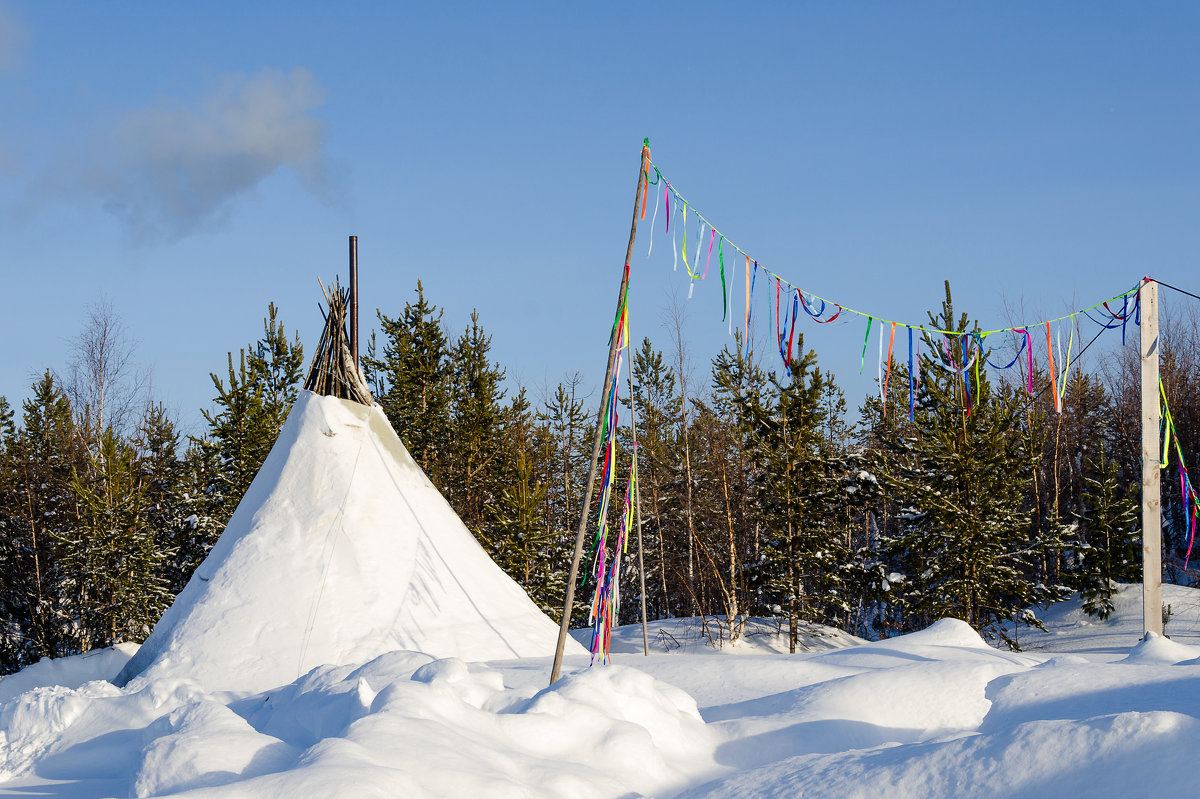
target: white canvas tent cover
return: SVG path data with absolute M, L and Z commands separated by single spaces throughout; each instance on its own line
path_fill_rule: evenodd
M 554 652 L 558 628 L 489 557 L 407 451 L 380 408 L 303 391 L 290 413 L 278 440 L 214 548 L 118 678 L 119 685 L 137 678 L 194 678 L 209 690 L 260 691 L 287 684 L 317 665 L 361 663 L 389 651 L 404 649 L 473 661 L 548 656 Z M 569 639 L 570 653 L 583 654 L 583 648 Z

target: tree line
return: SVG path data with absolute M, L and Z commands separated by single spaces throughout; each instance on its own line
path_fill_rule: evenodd
M 1089 612 L 1107 618 L 1117 582 L 1140 580 L 1140 393 L 1137 352 L 1130 347 L 1111 350 L 1068 373 L 1057 413 L 1048 373 L 955 368 L 970 361 L 961 336 L 925 337 L 910 404 L 908 363 L 895 363 L 885 389 L 850 408 L 840 387 L 797 333 L 797 348 L 751 345 L 737 336 L 710 361 L 703 380 L 693 379 L 678 317 L 663 350 L 648 338 L 631 348 L 633 392 L 622 389 L 623 414 L 636 411 L 644 575 L 635 556 L 622 560 L 622 623 L 637 620 L 643 579 L 649 618 L 701 616 L 713 637 L 736 642 L 749 616 L 775 618 L 794 646 L 805 624 L 827 624 L 870 639 L 918 629 L 946 615 L 964 619 L 993 641 L 1019 648 L 1021 627 L 1038 624 L 1037 607 L 1079 592 Z M 64 373 L 46 370 L 18 411 L 0 396 L 0 671 L 144 637 L 207 554 L 260 467 L 298 394 L 305 364 L 300 339 L 288 336 L 272 304 L 259 337 L 210 374 L 215 395 L 200 436 L 183 436 L 132 365 L 132 347 L 110 306 L 92 308 Z M 373 394 L 412 454 L 496 562 L 554 619 L 559 617 L 590 464 L 596 400 L 579 374 L 534 391 L 507 380 L 477 313 L 461 332 L 450 331 L 418 281 L 415 296 L 395 318 L 381 312 L 362 364 Z M 1164 323 L 1160 366 L 1185 457 L 1195 463 L 1200 425 L 1200 327 L 1191 316 Z M 1163 489 L 1165 579 L 1190 585 L 1192 568 L 1183 569 L 1189 534 L 1178 493 Z M 948 282 L 940 307 L 929 314 L 930 327 L 964 333 L 979 330 L 967 314 L 955 312 Z M 635 447 L 624 424 L 619 427 L 616 475 L 625 475 Z M 591 589 L 585 578 L 571 613 L 573 625 L 585 624 Z

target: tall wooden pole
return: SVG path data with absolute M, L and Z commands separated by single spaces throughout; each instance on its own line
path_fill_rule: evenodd
M 359 369 L 358 290 L 358 273 L 357 236 L 351 235 L 349 239 L 350 283 L 350 347 L 352 354 L 355 368 Z
M 1161 537 L 1161 500 L 1160 485 L 1161 453 L 1160 430 L 1158 290 L 1157 283 L 1146 277 L 1139 290 L 1140 310 L 1141 413 L 1142 431 L 1142 505 L 1143 601 L 1144 636 L 1152 632 L 1162 636 Z
M 583 550 L 591 502 L 594 490 L 596 470 L 602 442 L 602 424 L 605 410 L 604 401 L 607 392 L 603 390 L 597 417 L 589 475 L 566 588 L 563 612 L 550 679 L 551 685 L 557 680 L 560 674 L 566 638 L 568 634 L 571 612 L 573 606 L 575 586 Z M 625 296 L 629 278 L 629 264 L 632 258 L 643 186 L 643 174 L 648 171 L 649 154 L 648 139 L 642 150 L 630 237 L 625 258 L 623 274 L 617 300 L 617 314 Z M 618 336 L 613 332 L 603 386 L 605 390 L 618 377 L 614 374 L 617 351 Z

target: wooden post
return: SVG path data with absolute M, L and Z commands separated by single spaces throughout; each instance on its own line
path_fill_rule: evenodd
M 559 677 L 574 598 L 574 594 L 595 484 L 596 469 L 602 442 L 602 421 L 604 416 L 605 390 L 618 377 L 614 373 L 618 336 L 614 333 L 612 337 L 597 419 L 589 476 L 586 485 L 584 500 L 565 594 L 564 607 L 549 684 L 554 683 Z M 630 237 L 625 258 L 623 274 L 617 300 L 617 313 L 619 313 L 629 280 L 629 266 L 635 241 L 643 184 L 643 174 L 648 171 L 649 150 L 648 140 L 642 150 Z
M 349 239 L 350 279 L 350 346 L 355 368 L 359 369 L 358 292 L 358 269 L 357 246 L 357 236 L 351 235 Z
M 1161 538 L 1161 495 L 1160 490 L 1161 448 L 1160 433 L 1158 296 L 1157 283 L 1146 277 L 1140 288 L 1140 349 L 1141 371 L 1142 462 L 1143 598 L 1144 637 L 1150 633 L 1162 635 Z

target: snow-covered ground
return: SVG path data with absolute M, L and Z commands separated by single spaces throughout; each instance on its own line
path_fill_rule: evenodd
M 148 679 L 121 689 L 109 683 L 133 652 L 129 647 L 38 665 L 0 680 L 0 793 L 22 796 L 357 797 L 622 797 L 643 795 L 697 797 L 786 797 L 1139 796 L 1149 792 L 1194 795 L 1196 778 L 1190 756 L 1200 723 L 1200 592 L 1167 585 L 1164 600 L 1174 611 L 1165 638 L 1140 644 L 1140 585 L 1121 593 L 1114 617 L 1104 623 L 1084 617 L 1072 602 L 1042 612 L 1048 633 L 1023 633 L 1024 653 L 989 648 L 963 623 L 948 619 L 917 633 L 871 644 L 825 629 L 807 630 L 794 656 L 770 623 L 753 622 L 739 645 L 716 653 L 696 620 L 655 621 L 647 630 L 652 654 L 643 656 L 640 626 L 617 630 L 612 666 L 589 668 L 587 658 L 568 656 L 562 681 L 547 690 L 549 658 L 470 663 L 399 650 L 360 664 L 320 666 L 294 682 L 262 693 L 211 693 L 187 678 Z

